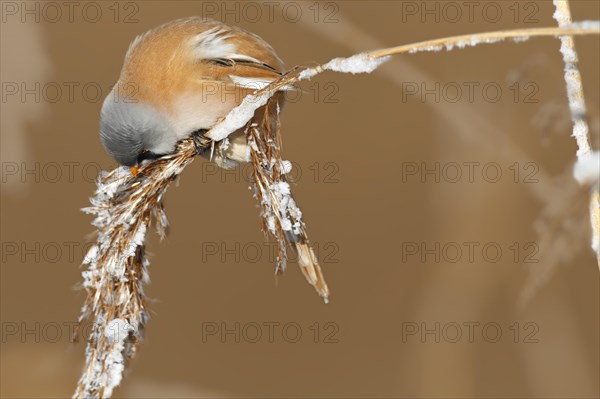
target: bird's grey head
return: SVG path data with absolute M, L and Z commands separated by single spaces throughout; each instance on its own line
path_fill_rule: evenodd
M 149 151 L 155 154 L 165 154 L 174 150 L 176 140 L 170 130 L 168 124 L 155 109 L 148 105 L 130 100 L 116 98 L 111 92 L 104 101 L 101 113 L 100 124 L 100 135 L 101 141 L 108 154 L 121 165 L 130 166 L 136 165 L 145 151 Z

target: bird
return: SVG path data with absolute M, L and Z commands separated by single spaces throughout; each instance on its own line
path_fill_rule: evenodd
M 129 167 L 135 176 L 142 161 L 174 152 L 177 141 L 195 134 L 203 134 L 219 122 L 248 95 L 281 77 L 284 71 L 284 64 L 271 46 L 260 37 L 243 29 L 214 20 L 201 17 L 189 17 L 165 23 L 136 37 L 129 46 L 118 80 L 102 104 L 100 115 L 100 140 L 107 153 L 119 164 Z M 210 158 L 221 167 L 228 169 L 250 160 L 250 150 L 244 131 L 236 131 L 229 136 L 227 145 L 216 154 L 210 153 Z
M 282 77 L 285 65 L 271 46 L 257 35 L 215 20 L 198 17 L 189 17 L 168 22 L 138 36 L 130 43 L 118 80 L 102 104 L 100 115 L 100 139 L 107 152 L 116 162 L 131 169 L 132 175 L 136 177 L 141 163 L 173 152 L 180 140 L 190 136 L 202 136 L 219 122 L 248 95 Z M 299 265 L 308 282 L 315 287 L 320 295 L 327 301 L 329 292 L 314 252 L 309 244 L 303 227 L 299 232 L 281 230 L 277 239 L 291 243 L 297 252 Z M 242 163 L 251 162 L 251 148 L 243 128 L 227 136 L 225 145 L 219 145 L 219 151 L 198 151 L 222 168 L 231 169 Z M 274 101 L 256 109 L 253 120 L 256 125 L 276 127 L 285 96 L 278 92 L 273 97 Z M 297 90 L 294 85 L 282 85 L 279 91 Z

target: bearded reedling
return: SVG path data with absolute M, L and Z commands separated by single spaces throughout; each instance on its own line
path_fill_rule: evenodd
M 121 165 L 128 166 L 136 176 L 143 161 L 172 153 L 180 140 L 192 136 L 196 139 L 198 152 L 221 167 L 229 169 L 242 163 L 254 161 L 245 128 L 228 135 L 226 146 L 221 144 L 215 152 L 215 143 L 203 135 L 219 122 L 248 95 L 280 78 L 284 70 L 283 63 L 271 46 L 259 37 L 242 29 L 199 17 L 191 17 L 166 23 L 139 36 L 131 43 L 118 81 L 103 103 L 101 114 L 100 138 L 108 154 Z M 314 286 L 322 297 L 327 298 L 329 293 L 315 255 L 309 245 L 303 225 L 298 221 L 294 230 L 279 231 L 273 234 L 280 239 L 283 233 L 296 250 L 299 266 L 310 284 Z M 256 110 L 255 119 L 270 130 L 278 124 L 279 110 L 283 104 L 283 96 L 276 95 L 273 102 Z M 283 86 L 281 90 L 295 89 L 291 86 Z M 271 196 L 279 193 L 268 192 Z M 205 151 L 210 145 L 211 151 Z

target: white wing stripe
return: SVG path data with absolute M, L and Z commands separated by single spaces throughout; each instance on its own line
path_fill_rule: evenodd
M 263 78 L 263 79 L 251 77 L 242 77 L 234 75 L 229 75 L 233 82 L 238 86 L 251 89 L 258 90 L 262 89 L 269 85 L 275 79 L 269 79 Z M 297 89 L 292 85 L 287 85 L 279 89 L 284 91 Z

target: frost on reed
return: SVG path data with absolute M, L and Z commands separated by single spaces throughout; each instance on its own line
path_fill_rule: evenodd
M 539 290 L 551 277 L 560 265 L 572 262 L 577 254 L 583 251 L 589 244 L 588 231 L 581 226 L 588 218 L 592 228 L 591 246 L 597 257 L 600 268 L 600 206 L 598 192 L 598 182 L 600 178 L 600 159 L 598 151 L 593 152 L 589 140 L 589 129 L 586 120 L 586 107 L 583 94 L 583 86 L 572 34 L 558 35 L 561 43 L 560 50 L 565 67 L 564 75 L 574 136 L 578 146 L 576 164 L 564 173 L 551 179 L 548 187 L 539 197 L 543 203 L 543 208 L 533 226 L 538 236 L 539 249 L 545 259 L 543 267 L 535 266 L 529 268 L 529 276 L 519 297 L 518 303 L 521 308 L 529 303 Z M 554 17 L 560 27 L 597 27 L 598 21 L 587 21 L 572 23 L 568 1 L 554 1 L 555 9 Z M 589 200 L 589 212 L 583 200 L 589 188 L 591 192 Z
M 286 250 L 289 243 L 296 252 L 299 266 L 306 279 L 316 290 L 326 303 L 329 296 L 329 290 L 325 281 L 315 253 L 310 246 L 301 212 L 291 195 L 290 186 L 285 177 L 291 169 L 291 163 L 284 161 L 280 155 L 281 141 L 279 119 L 279 99 L 281 92 L 274 97 L 269 99 L 262 117 L 257 117 L 253 122 L 246 125 L 245 131 L 250 145 L 251 159 L 253 165 L 252 180 L 254 187 L 254 195 L 258 200 L 262 210 L 261 215 L 263 219 L 263 231 L 275 238 L 278 244 L 278 252 L 276 264 L 276 274 L 282 273 L 286 267 L 287 254 Z
M 592 153 L 589 137 L 589 127 L 586 120 L 586 108 L 581 75 L 578 66 L 578 55 L 576 51 L 573 36 L 563 34 L 560 38 L 561 44 L 560 51 L 563 57 L 567 93 L 573 128 L 573 136 L 576 140 L 578 147 L 577 155 L 578 161 L 574 170 L 575 178 L 582 184 L 587 184 L 591 186 L 590 205 L 590 220 L 592 228 L 592 238 L 591 245 L 596 254 L 599 268 L 600 268 L 600 202 L 599 185 L 600 163 L 597 153 Z M 554 0 L 555 12 L 553 16 L 560 27 L 572 25 L 572 19 L 568 0 Z M 581 178 L 587 169 L 587 179 Z M 592 179 L 588 175 L 592 173 Z
M 86 350 L 86 365 L 74 396 L 78 398 L 108 398 L 121 380 L 125 364 L 134 355 L 148 318 L 143 284 L 149 281 L 148 267 L 149 263 L 145 256 L 144 242 L 147 229 L 153 226 L 161 238 L 165 236 L 168 224 L 162 203 L 163 197 L 169 185 L 193 158 L 196 152 L 194 144 L 189 139 L 180 143 L 175 153 L 148 164 L 138 176 L 134 177 L 125 166 L 99 177 L 96 194 L 91 200 L 91 205 L 83 211 L 96 216 L 92 224 L 97 228 L 97 242 L 89 251 L 82 264 L 89 266 L 83 273 L 83 286 L 88 294 L 78 322 L 90 321 L 93 326 Z
M 83 286 L 88 293 L 78 322 L 91 322 L 93 326 L 86 350 L 86 364 L 73 398 L 109 398 L 120 383 L 127 362 L 134 356 L 148 319 L 143 284 L 149 281 L 148 267 L 149 263 L 145 256 L 144 245 L 147 228 L 154 227 L 161 238 L 165 236 L 168 224 L 162 203 L 163 197 L 170 184 L 194 158 L 198 149 L 222 150 L 226 148 L 228 135 L 240 129 L 244 131 L 250 144 L 253 175 L 254 194 L 260 204 L 263 230 L 277 241 L 279 249 L 275 271 L 280 274 L 286 267 L 288 245 L 297 252 L 299 266 L 306 279 L 327 302 L 329 292 L 317 259 L 309 243 L 301 213 L 294 200 L 285 177 L 290 170 L 290 163 L 282 159 L 279 119 L 279 90 L 328 70 L 346 73 L 371 73 L 392 55 L 425 51 L 448 50 L 509 39 L 520 41 L 530 37 L 543 36 L 600 34 L 600 24 L 594 21 L 557 28 L 537 28 L 466 35 L 434 40 L 358 54 L 347 58 L 338 58 L 312 68 L 297 67 L 266 87 L 248 96 L 219 123 L 203 136 L 181 140 L 174 153 L 145 164 L 137 176 L 132 176 L 127 168 L 122 167 L 101 175 L 95 195 L 91 200 L 92 206 L 83 210 L 96 216 L 93 222 L 98 234 L 96 242 L 84 259 Z

